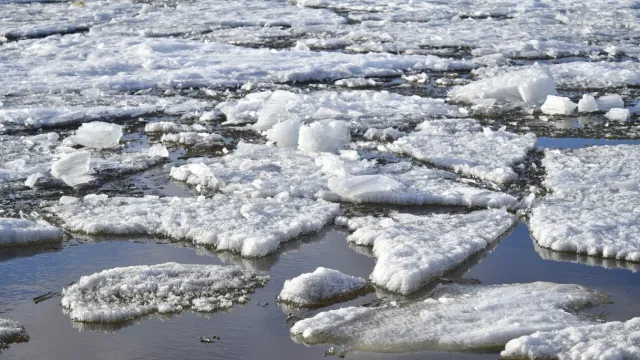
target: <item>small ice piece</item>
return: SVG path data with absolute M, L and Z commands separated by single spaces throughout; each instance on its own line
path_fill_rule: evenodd
M 428 82 L 429 80 L 429 76 L 425 73 L 417 73 L 419 74 L 408 75 L 404 75 L 403 74 L 402 79 L 408 82 L 422 83 L 423 84 Z
M 63 231 L 59 228 L 51 225 L 43 221 L 36 222 L 22 219 L 8 218 L 0 218 L 0 247 L 15 246 L 21 246 L 52 242 L 58 242 L 62 241 Z
M 318 267 L 313 273 L 306 273 L 285 281 L 283 288 L 278 296 L 278 301 L 306 307 L 326 305 L 338 301 L 342 298 L 346 298 L 351 297 L 369 286 L 365 279 L 344 274 L 339 271 L 322 267 Z
M 640 181 L 640 145 L 617 145 L 615 146 L 599 146 L 568 150 L 546 150 L 542 164 L 546 170 L 546 176 L 543 185 L 552 192 L 532 208 L 529 224 L 533 237 L 540 247 L 560 252 L 594 256 L 622 261 L 640 262 L 640 244 L 637 240 L 637 235 L 640 231 L 640 214 L 637 210 L 640 202 L 640 189 L 637 185 Z
M 551 331 L 539 331 L 532 334 L 514 339 L 508 342 L 501 354 L 501 358 L 532 359 L 558 359 L 569 360 L 600 359 L 640 359 L 640 347 L 638 343 L 640 339 L 640 318 L 636 317 L 625 322 L 609 322 L 601 324 L 568 327 L 564 329 Z
M 122 126 L 103 122 L 92 122 L 83 124 L 76 130 L 75 135 L 64 140 L 87 147 L 99 149 L 112 148 L 117 146 L 123 134 Z
M 551 95 L 548 95 L 545 102 L 541 107 L 541 111 L 545 114 L 552 115 L 569 115 L 576 109 L 577 105 L 571 101 L 568 97 L 563 97 Z
M 504 210 L 492 209 L 463 214 L 436 214 L 429 216 L 418 216 L 407 214 L 393 213 L 388 217 L 379 218 L 373 217 L 358 217 L 346 220 L 346 224 L 353 233 L 347 237 L 347 241 L 362 246 L 371 246 L 377 261 L 370 278 L 374 284 L 396 293 L 407 295 L 455 268 L 477 252 L 481 251 L 494 242 L 515 224 L 515 218 Z
M 535 66 L 527 69 L 516 71 L 476 81 L 466 85 L 454 88 L 448 93 L 449 97 L 455 100 L 473 103 L 490 99 L 512 103 L 524 103 L 528 105 L 540 105 L 545 101 L 548 95 L 556 95 L 557 93 L 553 79 L 548 69 L 540 66 Z
M 582 98 L 578 103 L 578 111 L 582 113 L 586 113 L 595 112 L 599 110 L 598 105 L 594 97 L 591 95 L 584 94 Z
M 0 345 L 8 344 L 18 342 L 25 342 L 29 340 L 29 336 L 23 326 L 19 322 L 10 319 L 0 318 Z
M 300 128 L 301 125 L 299 120 L 295 119 L 291 119 L 275 124 L 273 127 L 266 131 L 266 136 L 269 141 L 275 143 L 279 147 L 297 148 L 298 144 Z
M 488 128 L 483 128 L 475 119 L 446 119 L 444 120 L 428 120 L 417 126 L 415 131 L 389 145 L 390 150 L 403 154 L 407 154 L 419 160 L 424 161 L 468 175 L 499 184 L 503 184 L 517 179 L 517 175 L 512 168 L 513 164 L 523 161 L 536 144 L 536 136 L 531 133 L 520 135 L 501 130 L 493 131 Z
M 358 88 L 373 87 L 379 85 L 376 81 L 372 79 L 360 78 L 350 78 L 346 79 L 342 79 L 335 82 L 335 85 L 343 87 L 352 88 Z
M 624 122 L 628 121 L 630 117 L 630 111 L 629 109 L 621 108 L 611 108 L 605 115 L 606 118 L 613 121 Z
M 351 139 L 347 122 L 335 120 L 333 121 L 322 121 L 314 122 L 308 125 L 304 125 L 299 129 L 298 149 L 309 152 L 335 152 L 345 146 Z
M 151 146 L 148 151 L 148 155 L 152 157 L 158 156 L 159 157 L 168 157 L 169 153 L 167 149 L 164 145 L 160 144 L 156 144 L 152 146 Z
M 515 337 L 531 334 L 536 331 L 548 331 L 589 324 L 585 318 L 564 310 L 568 308 L 578 310 L 593 305 L 601 304 L 607 300 L 607 296 L 579 285 L 536 282 L 524 284 L 494 285 L 439 285 L 426 300 L 401 307 L 350 307 L 322 312 L 312 317 L 298 321 L 289 331 L 295 338 L 308 344 L 327 343 L 340 344 L 354 350 L 391 353 L 423 350 L 460 351 L 484 350 L 502 346 Z
M 598 110 L 603 111 L 607 111 L 614 108 L 624 108 L 624 102 L 621 96 L 616 94 L 611 95 L 607 95 L 599 97 L 596 101 L 598 108 Z
M 175 134 L 163 134 L 161 138 L 162 142 L 174 143 L 197 147 L 203 147 L 220 145 L 224 145 L 224 139 L 221 135 L 213 133 L 183 132 Z
M 161 121 L 159 122 L 150 122 L 145 125 L 145 132 L 150 133 L 175 133 L 193 131 L 193 127 L 191 125 L 181 124 L 165 121 Z
M 370 140 L 392 141 L 406 135 L 406 133 L 393 128 L 380 129 L 370 128 L 365 132 L 364 137 L 365 139 Z
M 36 183 L 38 179 L 42 177 L 44 175 L 41 173 L 33 173 L 35 174 L 30 174 L 27 178 L 24 183 L 26 187 L 34 188 Z
M 234 303 L 247 302 L 247 297 L 255 288 L 264 286 L 269 277 L 233 266 L 180 264 L 174 262 L 155 265 L 145 265 L 115 268 L 82 277 L 75 283 L 62 291 L 62 307 L 68 310 L 71 319 L 79 322 L 110 323 L 130 320 L 152 313 L 172 313 L 187 309 L 208 312 L 231 308 Z
M 91 154 L 87 151 L 76 151 L 64 155 L 58 160 L 54 162 L 51 167 L 51 173 L 53 177 L 63 180 L 68 186 L 75 186 L 92 180 L 93 178 L 89 175 L 88 175 L 91 170 L 90 164 L 91 162 Z
M 265 256 L 276 251 L 281 243 L 297 237 L 303 234 L 316 232 L 339 215 L 340 206 L 321 200 L 291 198 L 285 193 L 269 198 L 258 198 L 254 199 L 217 194 L 211 198 L 149 197 L 140 198 L 126 197 L 115 197 L 109 198 L 105 195 L 90 195 L 72 202 L 67 197 L 49 209 L 61 219 L 63 226 L 70 230 L 92 234 L 102 233 L 124 235 L 144 234 L 167 237 L 178 240 L 189 240 L 196 244 L 211 246 L 220 251 L 226 250 L 239 253 L 244 257 L 258 257 Z

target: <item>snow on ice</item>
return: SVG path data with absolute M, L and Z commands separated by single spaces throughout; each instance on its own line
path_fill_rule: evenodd
M 356 294 L 369 286 L 367 281 L 361 278 L 344 274 L 336 270 L 319 267 L 312 273 L 306 273 L 285 281 L 283 288 L 278 296 L 278 301 L 292 304 L 300 306 L 314 306 L 325 305 Z
M 62 239 L 63 233 L 61 229 L 42 221 L 37 222 L 23 219 L 7 218 L 0 218 L 0 247 L 33 245 L 41 243 L 60 242 Z

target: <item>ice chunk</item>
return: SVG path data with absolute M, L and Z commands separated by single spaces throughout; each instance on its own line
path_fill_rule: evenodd
M 577 105 L 571 101 L 568 97 L 563 97 L 551 95 L 548 95 L 546 100 L 541 107 L 541 111 L 545 114 L 552 115 L 569 115 L 576 109 Z
M 51 167 L 51 173 L 53 177 L 63 180 L 68 186 L 75 186 L 92 180 L 94 178 L 89 175 L 91 169 L 90 165 L 91 161 L 91 154 L 87 151 L 76 151 L 64 155 L 58 160 L 54 162 Z
M 305 125 L 300 128 L 298 142 L 298 149 L 310 152 L 334 152 L 343 148 L 351 139 L 348 124 L 343 121 L 328 121 L 324 122 L 314 122 L 308 125 Z
M 351 78 L 349 79 L 342 79 L 335 82 L 335 85 L 350 88 L 355 88 L 374 87 L 378 85 L 376 81 L 372 79 L 360 78 Z
M 379 129 L 370 128 L 364 133 L 364 138 L 370 140 L 376 140 L 389 141 L 396 140 L 401 137 L 406 135 L 406 133 L 393 128 Z
M 295 119 L 291 119 L 276 124 L 270 129 L 266 131 L 266 136 L 268 140 L 274 143 L 279 147 L 297 148 L 298 144 L 300 128 L 301 125 L 299 120 Z
M 578 285 L 535 282 L 526 284 L 494 285 L 453 285 L 439 286 L 425 301 L 399 307 L 375 308 L 350 307 L 323 312 L 312 317 L 298 321 L 291 329 L 291 334 L 308 344 L 323 343 L 337 343 L 354 350 L 384 352 L 402 352 L 424 350 L 461 351 L 484 350 L 502 346 L 515 337 L 530 334 L 536 331 L 547 331 L 588 324 L 586 320 L 564 309 L 580 309 L 595 304 L 600 304 L 607 298 L 603 295 Z
M 11 246 L 20 246 L 51 242 L 61 242 L 63 234 L 62 230 L 43 221 L 36 222 L 22 219 L 6 218 L 0 218 L 0 247 Z
M 416 216 L 408 214 L 393 213 L 389 218 L 364 217 L 350 219 L 345 223 L 353 233 L 348 236 L 347 241 L 363 246 L 373 246 L 373 252 L 377 261 L 370 278 L 374 284 L 396 293 L 409 294 L 457 267 L 474 254 L 485 249 L 515 224 L 515 218 L 504 210 L 493 209 L 463 214 L 436 214 L 429 216 Z
M 154 157 L 161 157 L 165 158 L 169 156 L 169 153 L 167 149 L 164 145 L 158 144 L 154 144 L 156 145 L 151 146 L 148 151 L 149 156 Z
M 172 168 L 170 174 L 173 179 L 203 188 L 216 189 L 228 194 L 242 194 L 253 197 L 274 196 L 282 192 L 286 192 L 295 197 L 322 198 L 332 201 L 367 202 L 401 204 L 435 204 L 489 207 L 513 206 L 516 202 L 515 198 L 506 194 L 473 187 L 452 181 L 454 175 L 448 172 L 412 165 L 406 162 L 381 166 L 370 160 L 360 160 L 356 153 L 354 159 L 352 152 L 346 151 L 339 155 L 326 153 L 317 154 L 305 153 L 299 150 L 244 143 L 240 142 L 235 151 L 219 158 L 204 158 L 192 159 L 188 164 Z M 380 177 L 363 177 L 369 175 L 380 175 Z
M 578 103 L 578 111 L 584 113 L 595 112 L 599 110 L 598 105 L 594 97 L 590 95 L 584 94 L 582 98 Z
M 25 185 L 31 188 L 34 188 L 36 183 L 37 183 L 38 179 L 39 179 L 44 175 L 41 173 L 35 173 L 28 176 L 24 183 Z
M 619 145 L 617 146 L 601 146 L 562 151 L 558 150 L 546 150 L 543 162 L 547 174 L 543 185 L 553 192 L 532 209 L 529 226 L 536 241 L 541 247 L 553 250 L 634 262 L 640 262 L 640 244 L 637 240 L 637 235 L 640 231 L 640 213 L 637 205 L 640 201 L 640 189 L 637 185 L 640 181 L 640 145 Z
M 24 342 L 29 340 L 29 336 L 23 326 L 18 322 L 10 319 L 0 318 L 0 344 L 4 345 L 7 344 L 17 342 Z
M 283 288 L 278 296 L 278 301 L 303 306 L 316 306 L 325 305 L 357 294 L 368 287 L 367 281 L 361 278 L 347 275 L 336 270 L 319 267 L 312 273 L 306 273 L 285 281 Z
M 640 358 L 640 347 L 637 343 L 640 339 L 640 318 L 635 318 L 625 322 L 609 322 L 601 324 L 569 327 L 565 329 L 552 331 L 541 331 L 509 341 L 501 354 L 501 358 L 534 359 L 540 359 L 544 358 L 570 360 L 599 359 L 633 359 Z
M 448 94 L 450 98 L 459 101 L 474 103 L 480 100 L 492 99 L 512 103 L 524 103 L 528 105 L 539 105 L 543 103 L 548 95 L 556 95 L 557 93 L 554 82 L 548 69 L 543 67 L 531 67 L 527 69 L 510 72 L 500 75 L 476 81 L 472 83 L 452 89 Z
M 636 61 L 630 61 L 612 62 L 607 61 L 595 62 L 572 62 L 550 65 L 549 68 L 557 85 L 566 88 L 575 88 L 602 89 L 629 86 L 636 86 L 640 85 L 640 64 Z M 601 112 L 609 109 L 600 108 Z
M 154 313 L 170 313 L 188 309 L 207 312 L 231 308 L 234 303 L 245 303 L 248 299 L 248 295 L 257 287 L 263 287 L 269 277 L 233 266 L 180 264 L 174 263 L 156 264 L 115 268 L 81 277 L 76 283 L 62 290 L 62 306 L 67 310 L 72 320 L 82 322 L 110 323 L 131 320 L 144 315 Z
M 389 145 L 390 149 L 402 154 L 407 154 L 417 159 L 452 169 L 457 172 L 500 184 L 516 180 L 518 175 L 512 170 L 512 165 L 525 159 L 529 151 L 535 148 L 536 138 L 534 134 L 519 135 L 501 130 L 493 131 L 488 128 L 484 128 L 474 119 L 447 119 L 445 120 L 429 120 L 418 125 L 415 131 Z
M 112 197 L 89 195 L 82 200 L 70 204 L 66 202 L 53 206 L 50 210 L 63 221 L 63 226 L 70 230 L 93 234 L 109 233 L 122 235 L 145 234 L 168 237 L 179 240 L 189 240 L 196 244 L 212 246 L 221 251 L 226 250 L 239 253 L 245 257 L 260 257 L 275 252 L 281 243 L 292 239 L 302 234 L 318 231 L 339 213 L 339 205 L 320 200 L 290 198 L 284 193 L 273 198 L 257 199 L 234 197 L 219 194 L 209 198 L 148 197 L 142 198 Z
M 596 101 L 599 111 L 607 111 L 614 108 L 624 108 L 624 101 L 620 95 L 615 94 L 613 95 L 607 95 L 599 97 Z
M 163 142 L 174 143 L 197 147 L 201 146 L 205 147 L 209 146 L 224 145 L 224 139 L 221 135 L 213 133 L 184 132 L 182 132 L 175 134 L 171 134 L 167 133 L 162 135 L 161 140 Z
M 151 122 L 146 124 L 144 130 L 148 133 L 176 133 L 194 131 L 200 131 L 204 129 L 204 127 L 200 125 L 191 125 L 181 124 L 173 122 L 163 121 L 157 122 Z
M 630 116 L 630 111 L 629 109 L 619 108 L 611 108 L 605 115 L 606 118 L 613 121 L 625 122 L 625 121 L 629 120 Z
M 103 122 L 92 122 L 83 124 L 76 130 L 75 135 L 64 140 L 87 147 L 99 149 L 111 148 L 118 146 L 119 141 L 123 134 L 122 130 L 122 126 Z

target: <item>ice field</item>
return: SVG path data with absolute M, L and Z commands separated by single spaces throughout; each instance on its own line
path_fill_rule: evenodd
M 475 359 L 640 360 L 640 15 L 638 1 L 464 0 L 441 1 L 319 0 L 0 0 L 0 356 L 10 359 L 203 359 L 319 359 L 327 357 L 358 359 Z

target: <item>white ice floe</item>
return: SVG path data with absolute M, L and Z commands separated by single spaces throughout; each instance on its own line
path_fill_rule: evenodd
M 540 109 L 544 114 L 553 115 L 569 115 L 573 113 L 577 106 L 578 105 L 574 103 L 567 97 L 563 97 L 551 95 L 548 95 L 546 101 L 542 105 Z
M 156 156 L 165 158 L 169 156 L 169 153 L 167 149 L 164 145 L 158 144 L 154 144 L 156 145 L 151 146 L 148 151 L 149 156 L 155 157 Z
M 582 113 L 584 113 L 595 112 L 599 110 L 598 105 L 594 97 L 590 95 L 584 94 L 583 96 L 578 103 L 578 111 Z
M 379 129 L 371 128 L 366 131 L 364 135 L 363 135 L 365 139 L 370 140 L 377 140 L 386 141 L 395 140 L 406 135 L 406 133 L 393 128 Z
M 447 119 L 445 120 L 428 120 L 418 125 L 415 131 L 389 145 L 389 149 L 403 154 L 407 154 L 415 158 L 468 175 L 500 184 L 516 180 L 518 176 L 511 167 L 516 163 L 523 161 L 529 152 L 535 148 L 536 137 L 532 132 L 525 135 L 519 135 L 505 131 L 501 129 L 494 131 L 487 127 L 483 128 L 475 119 Z
M 29 337 L 26 331 L 22 325 L 18 322 L 10 319 L 0 318 L 0 346 L 8 343 L 28 341 Z
M 628 120 L 629 120 L 631 114 L 629 109 L 619 108 L 612 108 L 605 114 L 605 118 L 606 118 L 613 121 L 624 122 Z
M 301 306 L 314 306 L 323 305 L 352 295 L 364 289 L 368 286 L 368 282 L 364 279 L 344 274 L 339 271 L 322 267 L 318 267 L 313 273 L 306 273 L 285 281 L 283 288 L 278 296 L 278 301 L 295 304 Z
M 297 148 L 299 140 L 301 124 L 299 120 L 295 119 L 290 119 L 276 124 L 272 127 L 264 132 L 268 140 L 280 147 Z M 349 134 L 347 134 L 342 137 L 348 139 Z M 340 148 L 345 144 L 341 144 Z M 312 134 L 307 135 L 311 136 Z
M 488 207 L 515 206 L 516 198 L 506 194 L 473 187 L 453 181 L 454 175 L 448 172 L 414 165 L 405 162 L 383 165 L 377 165 L 375 160 L 362 160 L 355 151 L 343 151 L 340 155 L 327 153 L 314 154 L 291 149 L 244 143 L 240 142 L 235 151 L 224 156 L 215 158 L 199 158 L 190 160 L 188 164 L 172 168 L 170 174 L 173 179 L 204 189 L 216 189 L 229 194 L 241 194 L 252 197 L 274 196 L 282 192 L 288 192 L 292 197 L 321 198 L 332 201 L 365 202 L 420 205 L 427 204 L 458 205 Z
M 546 150 L 543 162 L 547 175 L 543 184 L 552 192 L 532 209 L 530 224 L 532 234 L 538 244 L 542 247 L 557 251 L 581 254 L 634 262 L 640 262 L 640 242 L 636 236 L 640 231 L 640 212 L 637 205 L 640 201 L 640 146 L 633 145 L 591 147 L 572 150 Z
M 116 234 L 123 235 L 144 234 L 167 237 L 179 240 L 189 240 L 196 244 L 208 245 L 220 250 L 236 252 L 246 257 L 256 257 L 265 256 L 276 251 L 280 244 L 303 234 L 315 232 L 334 219 L 339 213 L 339 205 L 320 200 L 316 201 L 307 199 L 291 198 L 285 193 L 272 198 L 245 199 L 218 194 L 211 198 L 147 197 L 142 198 L 116 197 L 109 198 L 105 195 L 89 195 L 82 199 L 63 197 L 57 205 L 49 209 L 61 219 L 65 228 L 89 234 Z
M 526 284 L 496 285 L 449 285 L 437 287 L 430 297 L 424 301 L 399 307 L 377 308 L 367 308 L 351 307 L 323 312 L 312 317 L 298 321 L 291 329 L 291 334 L 306 343 L 333 343 L 343 345 L 356 350 L 382 352 L 403 352 L 423 350 L 468 351 L 501 347 L 515 337 L 530 334 L 536 331 L 547 331 L 588 324 L 583 318 L 565 310 L 566 308 L 577 309 L 600 303 L 607 298 L 603 295 L 578 285 L 535 282 Z
M 0 54 L 0 95 L 77 92 L 89 89 L 126 92 L 144 89 L 222 88 L 239 86 L 251 82 L 266 82 L 287 83 L 360 77 L 398 76 L 408 70 L 426 70 L 438 67 L 449 69 L 471 69 L 473 65 L 465 61 L 445 59 L 432 56 L 378 54 L 353 54 L 325 52 L 244 48 L 219 43 L 173 38 L 154 38 L 127 36 L 88 36 L 75 34 L 66 36 L 7 43 Z
M 75 134 L 67 138 L 63 141 L 63 144 L 68 145 L 76 144 L 91 148 L 101 149 L 117 147 L 120 140 L 123 134 L 122 126 L 119 125 L 96 121 L 96 122 L 83 123 L 75 132 Z
M 249 300 L 249 296 L 256 287 L 263 287 L 269 277 L 233 266 L 180 264 L 174 263 L 166 263 L 157 265 L 145 265 L 115 268 L 82 277 L 74 284 L 64 289 L 62 293 L 62 304 L 73 321 L 107 323 L 131 320 L 141 316 L 153 313 L 173 313 L 188 309 L 207 312 L 230 308 L 236 303 L 244 303 Z
M 182 132 L 174 134 L 167 133 L 162 135 L 161 140 L 164 143 L 174 143 L 196 147 L 201 146 L 207 146 L 224 145 L 224 139 L 221 135 L 213 133 L 199 132 Z
M 515 224 L 515 218 L 506 211 L 494 209 L 461 214 L 436 214 L 429 216 L 418 216 L 407 214 L 394 213 L 389 217 L 377 218 L 372 216 L 349 219 L 339 218 L 338 222 L 347 226 L 354 232 L 347 237 L 348 241 L 361 246 L 372 246 L 377 262 L 370 277 L 373 283 L 390 291 L 405 294 L 409 294 L 457 267 L 471 256 L 481 251 L 494 242 Z
M 606 95 L 599 97 L 596 101 L 598 108 L 598 110 L 603 111 L 607 111 L 614 108 L 624 108 L 624 102 L 621 96 L 616 94 L 611 95 Z
M 455 106 L 445 104 L 444 100 L 427 98 L 416 96 L 405 96 L 384 91 L 358 90 L 351 91 L 321 91 L 299 94 L 286 91 L 269 91 L 251 94 L 242 99 L 221 103 L 216 107 L 227 116 L 226 124 L 233 124 L 256 123 L 252 126 L 259 131 L 266 130 L 278 123 L 290 120 L 297 120 L 301 122 L 310 122 L 331 119 L 348 121 L 352 129 L 384 128 L 406 124 L 407 122 L 421 120 L 427 117 L 459 117 L 464 115 L 464 111 Z
M 58 242 L 62 240 L 63 233 L 61 229 L 51 225 L 43 221 L 36 222 L 22 219 L 6 218 L 0 218 L 0 247 L 11 246 L 21 246 L 52 242 Z
M 511 340 L 506 344 L 505 349 L 501 354 L 501 358 L 534 359 L 547 358 L 551 359 L 574 360 L 636 359 L 640 357 L 640 318 L 635 318 L 625 322 L 609 322 L 601 324 L 572 327 L 560 330 L 539 332 Z
M 333 121 L 320 121 L 314 122 L 308 125 L 304 125 L 300 127 L 298 139 L 298 149 L 309 152 L 334 152 L 343 148 L 351 139 L 348 124 L 344 121 L 335 120 Z
M 550 65 L 549 68 L 558 87 L 569 88 L 611 88 L 629 86 L 636 86 L 640 85 L 640 64 L 636 61 L 626 61 L 622 62 L 572 62 Z M 607 110 L 601 108 L 600 110 Z
M 144 131 L 148 133 L 172 133 L 189 132 L 193 132 L 202 131 L 206 129 L 205 127 L 199 124 L 195 124 L 191 125 L 175 123 L 176 122 L 162 121 L 157 122 L 150 122 L 145 125 Z
M 63 181 L 70 186 L 74 186 L 91 181 L 95 178 L 89 174 L 92 173 L 91 162 L 91 153 L 87 151 L 77 151 L 62 155 L 59 159 L 53 162 L 51 166 L 51 175 L 55 178 Z
M 376 81 L 372 79 L 360 78 L 351 78 L 347 79 L 343 79 L 335 81 L 335 85 L 350 88 L 359 88 L 374 87 L 380 84 L 376 82 Z
M 449 92 L 448 96 L 453 100 L 474 103 L 480 103 L 490 100 L 519 104 L 536 105 L 541 105 L 546 99 L 548 95 L 556 95 L 557 93 L 553 79 L 548 69 L 541 66 L 535 66 L 526 69 L 509 72 L 494 77 L 490 77 L 473 82 L 469 84 L 454 88 Z
M 49 171 L 51 167 L 51 160 L 59 144 L 59 135 L 53 132 L 33 136 L 25 136 L 21 137 L 13 136 L 0 136 L 0 157 L 4 161 L 0 166 L 0 184 L 8 182 L 24 181 L 30 176 L 36 174 L 41 174 Z

